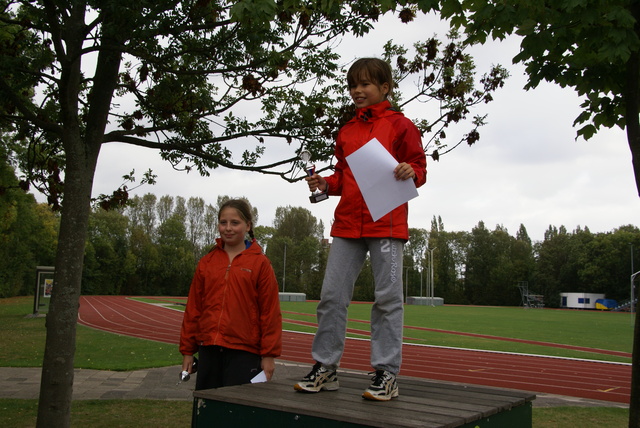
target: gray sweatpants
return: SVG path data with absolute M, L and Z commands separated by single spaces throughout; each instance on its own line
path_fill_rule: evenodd
M 396 374 L 400 371 L 403 330 L 403 302 L 402 261 L 404 241 L 390 238 L 370 238 L 350 239 L 334 237 L 330 250 L 319 303 L 317 309 L 318 329 L 312 345 L 312 357 L 327 368 L 334 370 L 338 368 L 344 350 L 347 321 L 347 311 L 352 297 L 355 282 L 363 266 L 368 251 L 370 255 L 375 284 L 375 301 L 371 310 L 371 366 L 376 370 L 386 370 Z

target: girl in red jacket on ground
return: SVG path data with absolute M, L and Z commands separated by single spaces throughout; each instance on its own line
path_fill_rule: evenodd
M 281 342 L 282 324 L 277 281 L 270 262 L 253 237 L 253 223 L 250 205 L 246 201 L 240 199 L 226 201 L 219 210 L 218 227 L 220 235 L 211 251 L 200 260 L 191 285 L 181 330 L 180 351 L 183 356 L 182 370 L 191 373 L 195 352 L 199 358 L 195 390 L 199 390 L 248 383 L 263 369 L 268 381 L 275 371 L 275 358 L 281 354 Z M 250 237 L 250 241 L 245 239 L 246 235 Z
M 335 149 L 336 164 L 334 174 L 325 178 L 315 174 L 305 179 L 311 191 L 318 189 L 341 197 L 335 211 L 335 216 L 331 231 L 332 241 L 321 293 L 321 300 L 317 308 L 318 329 L 313 341 L 312 356 L 317 363 L 306 377 L 295 385 L 295 390 L 307 392 L 338 389 L 337 369 L 344 349 L 348 308 L 352 295 L 354 285 L 369 251 L 375 282 L 375 300 L 371 312 L 371 364 L 376 373 L 370 386 L 363 394 L 365 399 L 385 401 L 398 396 L 396 374 L 400 371 L 403 326 L 402 257 L 404 243 L 408 240 L 408 204 L 403 204 L 374 222 L 345 158 L 375 137 L 399 161 L 393 173 L 398 180 L 414 180 L 417 187 L 426 182 L 426 158 L 421 141 L 421 134 L 415 125 L 401 113 L 394 110 L 387 98 L 394 87 L 391 68 L 386 62 L 376 58 L 362 58 L 353 63 L 347 74 L 347 83 L 356 108 L 356 116 L 338 132 Z

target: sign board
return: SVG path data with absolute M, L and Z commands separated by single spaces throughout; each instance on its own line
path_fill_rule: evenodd
M 54 284 L 54 278 L 55 268 L 51 266 L 36 266 L 36 284 L 34 296 L 34 305 L 33 314 L 36 315 L 48 313 L 50 299 Z

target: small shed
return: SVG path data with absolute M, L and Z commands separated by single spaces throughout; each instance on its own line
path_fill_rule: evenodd
M 306 294 L 304 293 L 296 293 L 284 292 L 280 292 L 279 295 L 279 301 L 282 302 L 305 302 L 306 300 Z
M 604 299 L 606 294 L 598 293 L 567 292 L 560 294 L 561 298 L 561 308 L 584 309 L 596 309 L 596 301 L 599 299 Z

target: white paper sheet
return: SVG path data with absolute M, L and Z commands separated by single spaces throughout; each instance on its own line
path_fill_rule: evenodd
M 268 380 L 264 371 L 261 371 L 261 372 L 251 379 L 251 383 L 258 383 L 265 382 Z
M 398 163 L 382 144 L 375 138 L 345 158 L 353 173 L 365 201 L 374 221 L 376 221 L 397 207 L 418 196 L 414 181 L 410 179 L 402 181 L 396 179 L 393 172 Z

